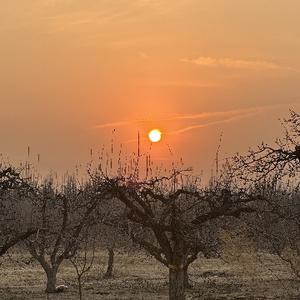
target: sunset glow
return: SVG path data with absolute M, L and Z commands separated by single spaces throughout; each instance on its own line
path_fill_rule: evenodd
M 90 147 L 95 155 L 113 139 L 116 145 L 122 144 L 124 157 L 136 151 L 136 133 L 140 131 L 142 151 L 148 151 L 149 143 L 157 143 L 151 149 L 151 160 L 170 161 L 168 144 L 179 157 L 183 157 L 187 165 L 206 172 L 209 177 L 220 133 L 223 132 L 222 149 L 223 155 L 242 151 L 264 140 L 271 141 L 280 129 L 277 121 L 278 117 L 286 117 L 290 109 L 300 110 L 300 28 L 299 21 L 300 1 L 222 0 L 110 0 L 101 1 L 59 0 L 0 1 L 0 17 L 3 24 L 0 28 L 1 43 L 0 64 L 0 132 L 2 139 L 0 154 L 16 164 L 27 159 L 27 145 L 32 147 L 30 158 L 34 164 L 39 153 L 41 157 L 39 168 L 42 173 L 53 169 L 62 173 L 73 169 L 75 164 L 84 164 L 89 159 Z M 153 129 L 158 129 L 163 133 L 154 132 L 151 139 L 148 133 Z M 53 155 L 59 146 L 59 155 Z
M 151 142 L 155 143 L 161 141 L 162 133 L 159 129 L 154 129 L 150 131 L 148 135 L 149 138 Z
M 300 299 L 298 287 L 300 276 L 300 90 L 300 0 L 17 0 L 0 0 L 0 222 L 0 271 L 8 276 L 0 276 L 0 299 L 45 299 L 59 292 L 61 299 L 155 299 L 184 300 L 209 295 L 210 299 L 223 299 L 226 283 L 226 299 L 267 297 L 271 299 Z M 223 260 L 232 249 L 237 259 Z M 29 261 L 29 265 L 21 269 L 18 262 Z M 251 270 L 241 271 L 251 259 Z M 100 276 L 107 282 L 94 280 Z

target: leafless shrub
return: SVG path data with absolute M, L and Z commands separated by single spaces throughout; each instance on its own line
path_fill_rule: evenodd
M 78 291 L 79 299 L 82 300 L 83 298 L 83 286 L 85 282 L 85 277 L 93 266 L 95 258 L 96 240 L 96 236 L 91 236 L 91 233 L 86 230 L 82 233 L 82 239 L 79 243 L 79 248 L 75 255 L 70 259 L 70 263 L 71 262 L 76 272 L 77 281 L 78 285 Z

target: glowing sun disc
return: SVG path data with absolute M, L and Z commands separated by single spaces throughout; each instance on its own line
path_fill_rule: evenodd
M 155 143 L 160 141 L 161 140 L 162 132 L 158 129 L 154 129 L 150 131 L 148 135 L 149 138 L 151 142 Z

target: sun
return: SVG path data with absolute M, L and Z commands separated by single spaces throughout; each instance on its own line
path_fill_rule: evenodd
M 149 138 L 151 142 L 155 143 L 160 141 L 162 136 L 162 132 L 158 129 L 154 129 L 150 131 L 148 135 Z

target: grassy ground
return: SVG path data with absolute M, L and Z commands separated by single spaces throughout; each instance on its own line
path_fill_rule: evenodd
M 229 263 L 219 259 L 198 259 L 190 268 L 190 278 L 193 288 L 187 291 L 187 299 L 300 299 L 300 283 L 293 279 L 287 267 L 280 262 L 277 258 L 270 255 L 263 255 L 258 258 L 246 255 Z M 115 278 L 108 280 L 102 280 L 106 261 L 106 252 L 98 252 L 95 264 L 87 276 L 84 288 L 84 299 L 101 299 L 105 300 L 112 299 L 140 299 L 151 300 L 168 298 L 168 292 L 167 269 L 151 258 L 141 254 L 132 255 L 116 253 Z M 45 274 L 37 263 L 26 264 L 24 256 L 13 254 L 11 259 L 7 257 L 0 261 L 0 300 L 18 299 L 23 300 L 40 299 L 65 300 L 78 299 L 75 271 L 70 263 L 66 262 L 59 271 L 58 284 L 65 284 L 70 287 L 65 293 L 47 296 L 44 292 L 45 286 Z

